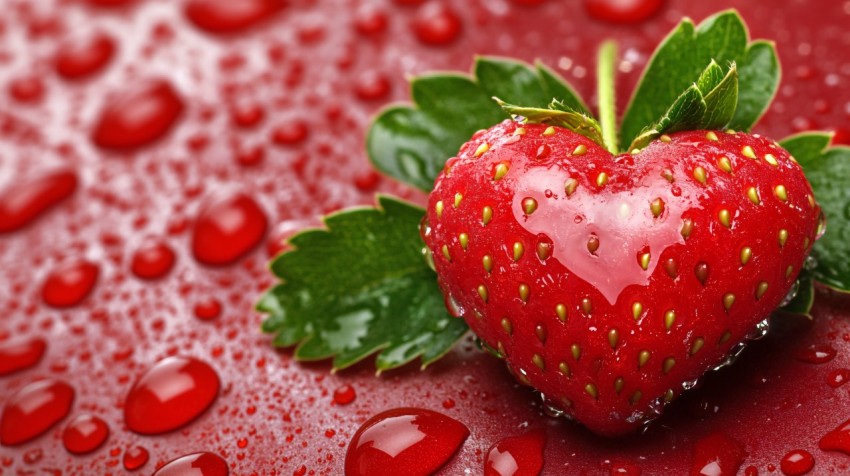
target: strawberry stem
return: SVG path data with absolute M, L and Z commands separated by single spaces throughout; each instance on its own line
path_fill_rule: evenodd
M 617 44 L 613 41 L 606 41 L 600 46 L 597 65 L 598 106 L 602 135 L 605 147 L 613 154 L 618 154 L 616 120 L 615 87 L 615 64 L 617 56 Z

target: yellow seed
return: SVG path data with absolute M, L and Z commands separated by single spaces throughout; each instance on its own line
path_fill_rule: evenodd
M 507 174 L 508 170 L 508 166 L 504 163 L 501 163 L 495 166 L 493 180 L 497 181 L 501 179 Z
M 612 349 L 616 349 L 617 346 L 619 342 L 619 334 L 617 330 L 615 329 L 611 329 L 608 333 L 608 342 Z
M 788 239 L 789 235 L 788 231 L 785 229 L 781 229 L 778 234 L 778 241 L 780 248 L 784 247 Z
M 486 287 L 483 284 L 478 286 L 477 290 L 480 297 L 485 303 L 488 301 L 488 291 Z
M 571 347 L 571 353 L 573 358 L 577 361 L 580 359 L 581 355 L 581 350 L 578 344 L 572 344 Z
M 637 148 L 630 150 L 630 154 L 633 155 L 639 154 L 641 151 L 641 149 Z
M 567 316 L 567 310 L 565 305 L 561 303 L 557 304 L 555 310 L 556 310 L 556 314 L 561 321 L 565 323 Z
M 719 168 L 725 172 L 730 173 L 732 172 L 732 167 L 731 162 L 727 157 L 723 156 L 718 159 L 717 163 Z
M 588 395 L 595 399 L 599 398 L 598 397 L 598 392 L 597 388 L 594 384 L 590 383 L 589 383 L 585 386 L 585 390 Z
M 810 238 L 806 237 L 804 239 L 804 249 L 808 249 L 808 248 L 810 244 Z
M 535 328 L 535 333 L 538 339 L 541 343 L 545 343 L 546 338 L 547 336 L 545 327 L 541 324 L 538 324 Z
M 789 265 L 786 269 L 786 274 L 785 272 L 786 279 L 791 277 L 792 274 L 794 269 L 792 265 Z
M 559 365 L 559 372 L 565 376 L 569 377 L 571 373 L 568 364 L 565 362 L 560 362 Z
M 572 151 L 572 155 L 576 156 L 580 156 L 585 154 L 587 152 L 587 148 L 585 144 L 580 144 Z
M 453 203 L 454 208 L 458 208 L 463 198 L 463 195 L 460 193 L 456 193 L 454 199 L 454 205 Z
M 526 129 L 522 127 L 518 127 L 514 132 L 514 135 L 523 135 L 526 133 Z
M 731 332 L 727 330 L 721 336 L 718 342 L 721 345 L 727 342 L 731 337 Z
M 596 254 L 594 253 L 598 250 L 600 243 L 598 238 L 594 235 L 592 235 L 588 240 L 586 246 L 588 250 L 591 254 Z
M 651 257 L 651 255 L 648 251 L 647 253 L 643 253 L 639 258 L 639 263 L 641 267 L 643 270 L 647 270 L 650 263 Z
M 540 260 L 544 260 L 548 259 L 551 254 L 552 250 L 552 244 L 547 242 L 539 242 L 536 247 L 536 254 Z
M 537 201 L 533 198 L 528 197 L 522 200 L 522 205 L 523 209 L 526 215 L 531 215 L 536 210 L 538 205 Z
M 752 249 L 749 247 L 743 247 L 740 253 L 740 261 L 742 265 L 742 266 L 748 264 L 748 263 L 752 257 Z
M 619 377 L 615 379 L 614 386 L 615 391 L 618 395 L 622 390 L 625 382 L 624 381 L 623 377 Z
M 733 305 L 735 301 L 735 295 L 732 293 L 728 293 L 723 296 L 723 304 L 726 311 L 729 311 Z
M 441 218 L 444 209 L 444 205 L 442 200 L 436 202 L 435 207 L 435 212 L 438 218 Z
M 551 127 L 547 127 L 542 134 L 544 136 L 551 136 L 555 134 L 555 132 L 556 132 L 554 127 L 550 126 Z
M 578 185 L 578 181 L 574 178 L 570 178 L 566 180 L 565 185 L 565 192 L 567 196 L 571 196 L 575 191 Z
M 643 350 L 639 352 L 638 357 L 638 367 L 641 368 L 647 363 L 650 358 L 650 352 L 646 350 Z
M 707 174 L 704 168 L 700 166 L 698 166 L 694 169 L 693 174 L 693 176 L 695 180 L 702 184 L 705 184 L 707 180 Z
M 777 198 L 782 201 L 787 201 L 787 191 L 784 185 L 777 185 L 774 189 L 774 193 Z
M 642 397 L 642 392 L 638 390 L 633 393 L 629 400 L 630 404 L 634 405 L 640 401 Z
M 718 137 L 714 131 L 710 131 L 706 133 L 706 138 L 711 141 L 718 141 Z
M 665 313 L 664 320 L 664 324 L 667 331 L 670 331 L 676 319 L 676 315 L 674 310 L 669 310 Z
M 489 206 L 485 206 L 482 210 L 482 223 L 485 227 L 491 220 L 493 215 L 493 211 L 491 207 Z
M 722 209 L 718 214 L 718 218 L 720 222 L 724 227 L 729 228 L 730 228 L 731 224 L 731 213 L 726 209 Z
M 806 196 L 810 208 L 814 208 L 816 204 L 814 197 L 810 194 L 807 194 Z
M 652 213 L 655 218 L 658 218 L 663 212 L 665 208 L 665 203 L 661 198 L 657 198 L 650 203 L 650 208 Z
M 588 315 L 591 314 L 592 310 L 592 303 L 590 299 L 588 298 L 583 298 L 581 302 L 582 309 L 584 313 Z
M 532 361 L 536 367 L 537 366 L 540 370 L 545 370 L 545 363 L 541 355 L 539 354 L 534 354 L 532 357 Z
M 736 132 L 735 130 L 730 128 L 731 129 L 726 129 L 724 132 L 727 134 L 732 135 L 736 134 Z
M 524 303 L 526 303 L 528 299 L 530 293 L 530 289 L 528 285 L 524 284 L 520 284 L 518 288 L 518 292 L 519 296 L 523 302 Z
M 474 157 L 476 157 L 476 158 L 481 156 L 489 150 L 490 146 L 487 142 L 480 144 L 474 153 Z
M 503 329 L 508 335 L 512 335 L 512 324 L 509 318 L 507 317 L 503 317 L 501 321 L 501 325 Z
M 633 317 L 636 321 L 639 319 L 643 312 L 643 307 L 642 303 L 638 302 L 634 302 L 632 306 Z
M 524 252 L 524 247 L 522 243 L 520 242 L 515 242 L 512 247 L 513 251 L 513 257 L 514 261 L 518 261 L 522 256 Z
M 468 234 L 466 233 L 462 233 L 458 235 L 458 240 L 462 248 L 462 249 L 466 250 L 468 246 L 469 238 Z
M 769 153 L 764 156 L 765 161 L 771 165 L 772 166 L 777 167 L 778 163 L 774 155 Z
M 664 401 L 667 403 L 671 403 L 675 396 L 673 389 L 669 389 L 665 392 L 664 397 Z
M 755 187 L 752 187 L 748 188 L 747 193 L 748 197 L 753 204 L 758 205 L 760 204 L 760 198 L 757 190 Z
M 670 136 L 665 134 L 664 134 L 659 137 L 660 141 L 664 143 L 668 143 L 672 140 Z
M 661 173 L 661 176 L 666 179 L 669 183 L 673 183 L 674 182 L 674 178 L 672 170 L 668 168 L 664 168 Z
M 687 240 L 687 239 L 690 235 L 692 233 L 693 227 L 693 220 L 689 219 L 685 219 L 684 218 L 682 227 L 680 232 L 683 238 Z
M 767 282 L 763 281 L 761 281 L 758 285 L 756 291 L 756 300 L 760 300 L 766 292 L 767 291 L 769 286 Z
M 663 373 L 667 375 L 674 366 L 676 362 L 674 358 L 672 357 L 667 357 L 663 362 Z
M 756 159 L 756 155 L 752 147 L 750 146 L 744 146 L 742 149 L 742 154 L 746 157 L 752 159 Z
M 690 349 L 689 354 L 692 355 L 696 354 L 698 352 L 703 348 L 704 344 L 704 339 L 700 337 L 699 337 L 694 340 L 694 341 Z
M 597 177 L 596 179 L 596 183 L 598 187 L 604 187 L 608 182 L 609 178 L 608 176 L 605 172 L 601 172 Z
M 486 272 L 489 273 L 492 271 L 493 263 L 492 257 L 488 255 L 485 255 L 482 259 L 482 264 Z
M 450 262 L 451 262 L 451 256 L 447 245 L 443 245 L 441 249 L 442 249 L 442 253 L 446 260 Z

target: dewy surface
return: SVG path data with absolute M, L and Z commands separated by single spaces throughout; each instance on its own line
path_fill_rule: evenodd
M 747 474 L 776 473 L 785 455 L 802 449 L 814 456 L 814 474 L 842 474 L 850 469 L 850 454 L 820 451 L 817 441 L 850 418 L 850 320 L 849 300 L 820 289 L 813 322 L 780 316 L 768 337 L 750 346 L 736 365 L 708 377 L 701 388 L 674 405 L 645 435 L 620 441 L 605 441 L 570 423 L 546 417 L 538 398 L 508 375 L 501 362 L 478 350 L 470 339 L 423 373 L 416 364 L 375 377 L 371 361 L 332 375 L 328 363 L 296 364 L 288 351 L 273 350 L 252 305 L 272 280 L 264 265 L 282 237 L 317 223 L 316 215 L 350 205 L 371 203 L 374 191 L 392 192 L 420 202 L 423 198 L 371 173 L 362 148 L 370 115 L 389 102 L 408 99 L 406 76 L 433 70 L 469 70 L 473 53 L 543 60 L 572 82 L 584 97 L 592 97 L 595 47 L 607 36 L 621 43 L 619 103 L 621 108 L 654 46 L 684 14 L 698 20 L 724 7 L 739 7 L 755 38 L 775 39 L 785 74 L 777 99 L 755 132 L 778 139 L 809 128 L 839 129 L 839 140 L 850 141 L 850 2 L 840 0 L 764 2 L 665 2 L 657 14 L 637 24 L 616 25 L 592 19 L 579 2 L 501 0 L 454 2 L 448 11 L 415 1 L 293 0 L 281 11 L 265 0 L 250 1 L 255 11 L 213 12 L 199 0 L 9 0 L 0 13 L 0 217 L 36 218 L 0 235 L 0 355 L 11 355 L 28 368 L 0 376 L 0 402 L 4 405 L 22 389 L 40 379 L 66 382 L 75 392 L 69 415 L 47 432 L 18 446 L 0 446 L 0 474 L 125 474 L 122 460 L 134 468 L 139 445 L 151 455 L 139 473 L 148 474 L 167 462 L 198 452 L 212 452 L 226 461 L 232 474 L 340 474 L 349 440 L 368 418 L 390 408 L 413 406 L 439 411 L 469 427 L 470 435 L 442 474 L 481 474 L 489 447 L 534 429 L 545 434 L 544 474 L 607 474 L 611 468 L 641 468 L 644 474 L 678 474 L 713 463 L 722 453 Z M 214 369 L 222 385 L 207 410 L 178 430 L 149 436 L 133 433 L 124 425 L 124 402 L 135 381 L 168 356 L 192 357 Z M 75 456 L 63 449 L 62 430 L 80 414 L 96 415 L 110 427 L 107 442 L 90 454 Z M 153 240 L 174 251 L 174 264 L 154 280 L 133 274 L 133 255 Z M 199 263 L 193 237 L 199 228 L 213 226 L 221 243 L 213 258 Z M 68 289 L 69 307 L 51 307 L 43 301 L 43 284 L 51 275 Z M 61 180 L 63 192 L 10 197 L 6 192 L 26 182 L 43 191 L 43 181 Z M 116 129 L 97 130 L 102 113 L 112 105 L 110 114 L 127 115 Z M 15 357 L 39 339 L 47 342 L 42 359 Z M 81 262 L 94 264 L 87 276 L 57 276 Z M 227 212 L 211 220 L 204 211 L 217 209 Z

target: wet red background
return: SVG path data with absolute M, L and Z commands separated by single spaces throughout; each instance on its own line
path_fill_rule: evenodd
M 537 396 L 514 382 L 501 363 L 477 350 L 469 340 L 423 373 L 416 364 L 375 377 L 371 362 L 331 375 L 327 363 L 297 364 L 287 351 L 275 351 L 258 328 L 263 317 L 251 310 L 260 292 L 273 282 L 264 265 L 284 235 L 316 222 L 316 215 L 352 205 L 371 203 L 375 191 L 390 191 L 421 203 L 423 197 L 372 173 L 362 148 L 369 118 L 386 103 L 408 99 L 406 76 L 436 69 L 469 70 L 473 54 L 509 55 L 551 64 L 593 103 L 594 47 L 611 35 L 621 41 L 620 104 L 624 102 L 655 44 L 686 14 L 698 20 L 725 6 L 741 10 L 754 37 L 775 39 L 785 72 L 778 98 L 756 131 L 778 139 L 809 127 L 839 130 L 838 141 L 850 141 L 850 3 L 843 0 L 762 2 L 669 0 L 649 20 L 623 26 L 592 18 L 580 1 L 477 0 L 454 2 L 446 14 L 432 1 L 292 0 L 279 11 L 267 0 L 251 0 L 259 14 L 229 11 L 217 16 L 200 1 L 144 0 L 8 0 L 0 16 L 0 353 L 30 342 L 45 351 L 38 363 L 9 374 L 19 361 L 0 361 L 0 402 L 6 407 L 20 389 L 44 377 L 66 382 L 76 393 L 68 416 L 40 437 L 16 446 L 0 446 L 0 474 L 125 474 L 123 459 L 137 444 L 148 450 L 151 459 L 138 472 L 147 475 L 166 462 L 197 451 L 213 452 L 226 461 L 232 474 L 341 474 L 348 441 L 367 418 L 391 407 L 414 406 L 436 410 L 467 425 L 470 435 L 443 474 L 482 474 L 487 450 L 501 439 L 540 429 L 546 436 L 543 474 L 603 474 L 627 464 L 645 474 L 682 474 L 717 453 L 707 436 L 720 430 L 746 452 L 740 470 L 748 475 L 780 473 L 780 462 L 791 450 L 807 450 L 816 460 L 812 475 L 850 472 L 850 455 L 818 449 L 820 437 L 850 418 L 850 355 L 850 299 L 819 289 L 813 321 L 778 315 L 771 336 L 750 348 L 735 367 L 708 377 L 703 387 L 678 403 L 644 435 L 616 441 L 603 440 L 575 425 L 543 416 Z M 167 356 L 192 357 L 208 365 L 220 378 L 220 392 L 205 412 L 180 430 L 146 436 L 132 431 L 124 424 L 124 405 L 135 381 Z M 73 455 L 62 444 L 64 426 L 81 413 L 97 415 L 111 429 L 105 444 L 87 455 Z M 42 214 L 13 208 L 26 195 L 57 205 Z M 86 261 L 75 284 L 43 292 L 43 283 L 76 279 L 67 264 Z M 354 401 L 333 398 L 343 385 L 354 387 Z M 212 383 L 206 374 L 196 394 L 208 399 Z M 98 127 L 111 114 L 112 130 Z M 812 344 L 826 357 L 812 359 Z

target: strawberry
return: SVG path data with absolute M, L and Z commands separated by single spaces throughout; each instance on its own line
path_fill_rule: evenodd
M 744 341 L 763 330 L 768 315 L 784 301 L 824 225 L 821 211 L 799 165 L 786 151 L 767 138 L 733 131 L 690 131 L 661 136 L 641 151 L 615 156 L 588 138 L 560 127 L 507 121 L 475 134 L 445 166 L 429 198 L 422 234 L 433 260 L 449 310 L 463 317 L 485 346 L 502 356 L 518 380 L 541 391 L 547 402 L 601 435 L 614 436 L 629 433 L 659 415 L 664 406 L 695 383 L 703 373 L 738 355 Z

